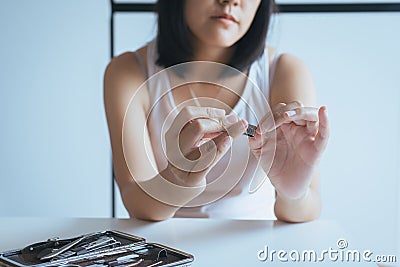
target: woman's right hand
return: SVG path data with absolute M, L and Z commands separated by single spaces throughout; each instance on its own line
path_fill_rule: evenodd
M 230 148 L 232 140 L 246 131 L 248 124 L 245 120 L 238 120 L 237 116 L 233 114 L 226 116 L 224 111 L 226 110 L 208 107 L 195 107 L 189 106 L 182 109 L 176 117 L 167 131 L 165 136 L 166 142 L 166 151 L 168 162 L 167 171 L 171 174 L 167 179 L 171 182 L 178 185 L 189 187 L 205 185 L 205 177 L 210 170 L 222 157 Z

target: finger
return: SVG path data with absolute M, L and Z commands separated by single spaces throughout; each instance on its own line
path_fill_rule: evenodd
M 305 120 L 294 120 L 293 123 L 298 126 L 306 126 L 307 125 L 307 121 Z M 289 122 L 290 124 L 290 121 Z
M 302 103 L 299 101 L 293 101 L 289 103 L 284 105 L 281 105 L 281 107 L 275 110 L 273 110 L 274 117 L 277 122 L 280 118 L 284 117 L 284 113 L 288 111 L 297 109 L 303 107 Z
M 256 130 L 256 133 L 261 134 L 269 131 L 274 128 L 275 124 L 275 117 L 277 117 L 281 116 L 281 110 L 287 105 L 284 103 L 278 103 L 272 107 L 271 111 L 269 112 L 265 115 L 263 117 L 260 121 Z
M 181 149 L 184 155 L 189 152 L 194 146 L 198 147 L 205 142 L 218 136 L 228 128 L 238 122 L 238 118 L 236 114 L 231 114 L 221 119 L 197 119 L 193 120 L 189 123 L 183 128 L 179 137 Z
M 311 135 L 310 136 L 314 137 L 316 136 L 318 132 L 319 122 L 317 122 L 307 121 L 306 128 L 307 128 L 307 132 Z
M 272 111 L 281 109 L 281 108 L 286 106 L 288 104 L 281 102 L 276 104 L 272 107 L 271 111 L 272 109 Z
M 207 142 L 200 146 L 197 152 L 200 156 L 196 161 L 191 171 L 193 173 L 206 171 L 212 168 L 219 160 L 228 151 L 231 146 L 233 138 L 224 133 L 212 140 L 207 141 Z
M 263 139 L 261 134 L 258 133 L 257 132 L 253 138 L 249 138 L 248 137 L 249 145 L 250 150 L 255 150 L 261 148 L 263 144 Z
M 239 120 L 236 114 L 231 114 L 223 118 L 221 122 L 222 122 L 223 126 L 228 127 L 231 125 L 232 125 L 238 122 Z
M 279 112 L 279 114 L 275 113 L 274 116 L 271 115 L 265 118 L 261 125 L 257 127 L 257 132 L 263 136 L 274 131 L 282 125 L 286 123 L 289 123 L 295 120 L 283 116 L 284 112 Z M 305 125 L 305 123 L 302 123 L 301 120 L 297 120 L 298 124 L 301 125 L 301 124 Z
M 210 133 L 206 134 L 201 138 L 200 142 L 204 142 L 201 140 L 209 139 L 207 140 L 213 139 L 223 133 L 224 132 L 218 132 L 214 133 Z M 202 144 L 198 144 L 199 147 Z
M 233 124 L 226 128 L 228 135 L 234 138 L 235 138 L 242 135 L 246 132 L 248 126 L 248 122 L 247 121 L 242 119 L 242 120 L 239 121 Z
M 318 151 L 320 151 L 324 150 L 327 144 L 329 137 L 329 124 L 327 114 L 327 108 L 323 105 L 319 110 L 318 115 L 319 113 L 319 122 L 318 133 L 316 136 L 315 141 L 315 145 Z
M 219 136 L 214 140 L 210 140 L 211 143 L 205 144 L 203 145 L 210 146 L 216 148 L 216 152 L 212 153 L 206 151 L 210 148 L 199 148 L 197 151 L 198 154 L 203 156 L 202 159 L 198 160 L 189 173 L 188 177 L 195 178 L 200 175 L 200 176 L 204 176 L 204 172 L 206 173 L 218 162 L 220 158 L 227 153 L 232 144 L 232 137 L 228 136 L 226 132 L 223 135 Z
M 299 109 L 303 107 L 302 103 L 299 101 L 292 101 L 275 112 L 274 113 L 274 117 L 278 128 L 281 124 L 282 124 L 286 122 L 286 120 L 285 113 L 289 111 Z
M 270 131 L 275 128 L 275 123 L 274 114 L 271 112 L 270 112 L 264 116 L 261 121 L 257 127 L 256 132 L 258 134 L 263 134 Z
M 199 107 L 187 106 L 180 111 L 174 120 L 172 124 L 170 129 L 174 132 L 175 137 L 177 137 L 183 128 L 191 121 L 196 120 L 194 119 L 206 118 L 219 120 L 224 118 L 225 116 L 225 110 L 221 109 L 214 108 L 208 107 Z
M 256 150 L 260 148 L 265 146 L 268 143 L 275 143 L 276 137 L 276 130 L 272 130 L 272 131 L 262 134 L 256 133 L 254 137 L 250 138 L 251 137 L 248 138 L 249 144 L 249 148 L 252 150 Z
M 245 120 L 241 120 L 227 128 L 226 131 L 215 138 L 206 142 L 198 147 L 198 149 L 192 150 L 186 157 L 195 163 L 191 170 L 192 172 L 196 172 L 203 171 L 213 165 L 219 159 L 221 155 L 225 150 L 224 142 L 229 139 L 225 137 L 229 136 L 233 139 L 242 135 L 246 131 L 248 124 Z
M 197 162 L 196 166 L 194 168 L 195 171 L 204 170 L 211 167 L 215 165 L 219 160 L 228 150 L 230 146 L 231 141 L 237 137 L 243 135 L 247 128 L 248 124 L 246 120 L 241 120 L 227 128 L 226 132 L 220 135 L 213 139 L 206 142 L 199 147 L 199 150 L 201 155 Z
M 301 102 L 297 100 L 290 102 L 286 105 L 285 109 L 286 107 L 286 110 L 289 110 L 303 107 L 303 106 L 302 102 Z
M 211 151 L 213 146 L 210 144 L 212 143 L 216 144 L 218 146 L 219 143 L 228 136 L 229 136 L 233 139 L 239 136 L 243 135 L 247 128 L 248 124 L 245 120 L 241 120 L 227 128 L 226 131 L 215 138 L 207 142 L 200 146 L 201 150 L 207 152 Z
M 179 135 L 179 145 L 183 154 L 187 154 L 191 149 L 199 143 L 203 137 L 210 138 L 210 136 L 214 137 L 218 135 L 226 128 L 217 121 L 210 119 L 194 119 L 184 127 Z
M 288 110 L 284 112 L 283 117 L 291 121 L 298 121 L 302 120 L 307 121 L 318 121 L 318 109 L 313 107 L 300 107 L 302 108 L 297 108 Z M 302 124 L 305 125 L 305 124 L 306 123 Z
M 274 130 L 282 125 L 283 124 L 292 121 L 287 119 L 289 118 L 284 116 L 285 112 L 303 107 L 302 103 L 299 101 L 293 101 L 287 104 L 283 103 L 279 103 L 273 107 L 272 111 L 264 116 L 262 120 L 262 122 L 257 129 L 257 133 L 264 134 L 273 130 Z
M 233 138 L 230 136 L 225 136 L 222 138 L 216 138 L 215 143 L 217 147 L 217 155 L 213 164 L 211 165 L 214 165 L 224 156 L 231 146 L 232 144 Z

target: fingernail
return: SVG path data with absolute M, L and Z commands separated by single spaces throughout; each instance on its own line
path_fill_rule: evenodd
M 295 110 L 291 110 L 284 113 L 289 117 L 292 117 L 296 115 L 296 111 Z
M 235 114 L 231 114 L 226 117 L 226 121 L 231 124 L 236 123 L 238 120 L 237 116 Z

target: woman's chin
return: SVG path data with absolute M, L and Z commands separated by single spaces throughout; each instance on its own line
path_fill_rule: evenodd
M 223 48 L 228 48 L 234 45 L 238 40 L 230 38 L 221 38 L 220 36 L 213 39 L 212 38 L 209 42 L 210 45 L 213 46 Z

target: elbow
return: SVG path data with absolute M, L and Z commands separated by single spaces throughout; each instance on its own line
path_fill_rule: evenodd
M 318 219 L 320 215 L 320 214 L 315 213 L 308 216 L 290 216 L 280 215 L 276 214 L 277 219 L 280 221 L 286 222 L 289 223 L 303 223 L 313 221 Z
M 140 192 L 136 192 L 128 196 L 135 196 L 138 198 L 130 197 L 123 197 L 124 205 L 128 212 L 131 219 L 132 218 L 152 222 L 156 222 L 168 220 L 168 219 L 173 217 L 175 213 L 173 210 L 169 209 L 165 206 L 157 202 L 155 202 L 151 199 L 145 194 L 142 195 L 138 193 Z M 123 192 L 121 196 L 126 196 Z
M 152 222 L 158 222 L 167 220 L 173 217 L 173 213 L 172 215 L 165 214 L 161 214 L 146 212 L 135 210 L 130 212 L 129 213 L 130 217 L 133 218 L 145 221 Z
M 287 212 L 283 211 L 275 206 L 274 212 L 278 220 L 281 221 L 289 223 L 301 223 L 308 222 L 316 220 L 320 217 L 321 213 L 321 206 L 319 205 L 316 207 L 310 208 L 295 212 Z

